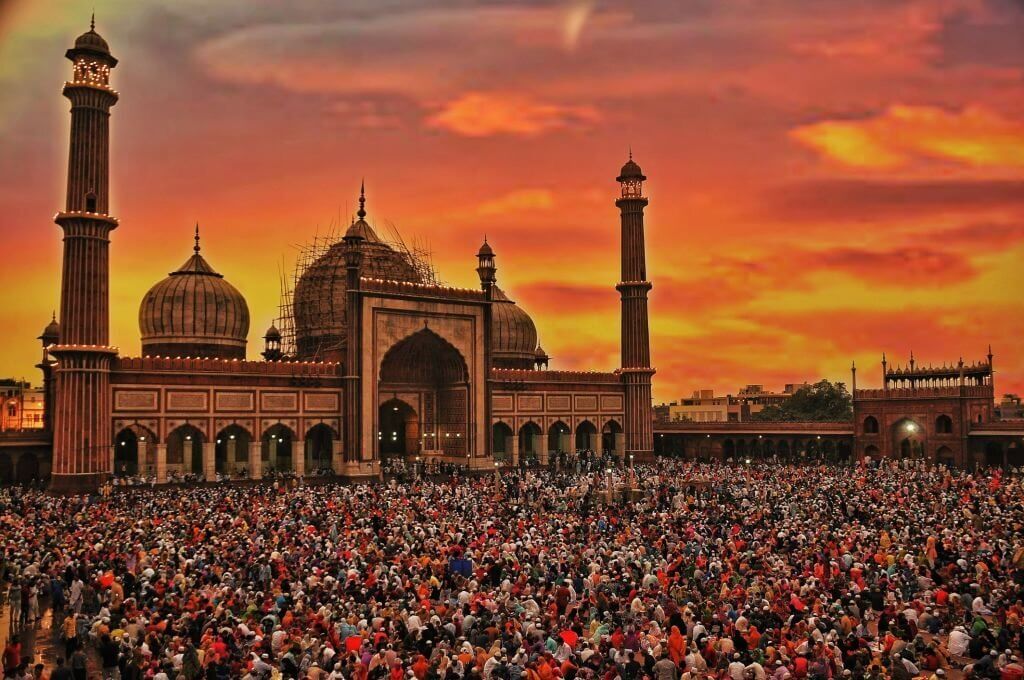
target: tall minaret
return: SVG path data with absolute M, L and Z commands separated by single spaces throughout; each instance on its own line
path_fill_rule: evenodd
M 54 219 L 64 232 L 63 263 L 60 309 L 60 341 L 49 352 L 57 361 L 52 476 L 51 488 L 58 491 L 94 490 L 112 471 L 110 369 L 116 350 L 109 346 L 109 234 L 119 223 L 108 214 L 109 112 L 119 95 L 109 87 L 109 72 L 117 63 L 104 39 L 94 31 L 94 21 L 89 31 L 78 37 L 65 56 L 74 63 L 72 79 L 64 84 L 63 93 L 71 102 L 71 125 L 66 207 Z
M 622 310 L 621 321 L 621 372 L 624 383 L 625 401 L 625 416 L 624 431 L 626 456 L 634 455 L 637 461 L 650 460 L 653 456 L 653 416 L 651 379 L 655 371 L 651 368 L 647 295 L 653 285 L 647 280 L 643 212 L 648 203 L 642 192 L 642 183 L 646 178 L 631 156 L 616 179 L 621 184 L 621 197 L 615 202 L 621 213 L 621 279 L 616 287 L 621 295 Z

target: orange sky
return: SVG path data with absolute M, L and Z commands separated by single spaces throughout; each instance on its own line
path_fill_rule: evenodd
M 121 62 L 111 77 L 122 98 L 112 113 L 112 212 L 122 221 L 112 238 L 112 342 L 128 354 L 138 353 L 137 307 L 146 289 L 188 258 L 194 221 L 201 222 L 204 256 L 247 297 L 253 319 L 249 355 L 257 357 L 263 332 L 277 313 L 280 268 L 291 269 L 296 245 L 351 214 L 361 178 L 366 178 L 371 223 L 396 225 L 406 238 L 428 241 L 444 281 L 475 287 L 475 252 L 485 231 L 498 254 L 499 284 L 533 316 L 555 368 L 614 369 L 618 355 L 618 220 L 614 179 L 630 145 L 649 178 L 648 242 L 656 400 L 674 399 L 701 387 L 731 392 L 748 383 L 781 384 L 824 377 L 847 380 L 850 360 L 857 359 L 860 385 L 877 385 L 880 353 L 902 361 L 911 349 L 923 363 L 978 359 L 993 344 L 999 392 L 1024 390 L 1024 275 L 1024 9 L 1016 0 L 652 0 L 648 2 L 396 0 L 217 0 L 23 0 L 0 3 L 0 222 L 3 348 L 0 374 L 36 379 L 37 336 L 57 305 L 61 240 L 52 216 L 63 205 L 69 105 L 59 92 L 71 66 L 62 56 L 96 7 L 97 27 Z

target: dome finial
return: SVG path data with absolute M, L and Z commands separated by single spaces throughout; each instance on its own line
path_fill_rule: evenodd
M 195 227 L 195 232 L 194 241 L 195 239 L 194 251 L 197 255 L 200 251 L 200 245 L 199 224 L 197 220 Z
M 631 143 L 628 147 L 628 158 L 631 162 L 633 158 L 632 156 Z
M 95 26 L 95 11 L 93 10 L 91 17 L 90 26 L 90 30 L 94 32 Z
M 361 180 L 361 184 L 359 202 L 360 207 L 357 213 L 358 219 L 364 219 L 366 215 L 365 206 L 365 180 Z

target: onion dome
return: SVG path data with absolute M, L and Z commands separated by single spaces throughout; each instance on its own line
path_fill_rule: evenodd
M 280 340 L 282 337 L 280 332 L 273 323 L 264 334 L 264 340 Z
M 46 327 L 38 339 L 42 341 L 43 346 L 47 347 L 58 343 L 60 335 L 60 326 L 55 317 L 55 313 L 54 311 L 51 321 Z
M 480 248 L 478 252 L 478 257 L 493 257 L 494 253 L 493 248 L 490 246 L 485 237 L 484 241 Z
M 535 366 L 536 360 L 535 354 L 538 343 L 536 326 L 530 316 L 513 301 L 498 287 L 494 285 L 491 309 L 491 354 L 494 366 L 498 368 L 508 368 L 531 369 Z
M 76 38 L 73 48 L 67 51 L 67 56 L 72 59 L 77 54 L 85 53 L 100 57 L 105 61 L 114 66 L 118 61 L 111 55 L 108 43 L 95 30 L 95 16 L 93 15 L 90 25 L 90 30 L 82 34 Z
M 630 156 L 627 162 L 623 165 L 619 175 L 616 179 L 616 181 L 621 182 L 628 180 L 639 180 L 643 181 L 647 179 L 643 174 L 639 165 L 633 160 L 630 152 Z
M 145 295 L 140 306 L 139 317 L 143 354 L 152 356 L 199 357 L 230 359 L 245 359 L 246 339 L 249 329 L 249 310 L 242 294 L 212 268 L 200 254 L 198 225 L 196 231 L 194 253 L 180 268 L 152 287 Z
M 332 245 L 301 273 L 293 294 L 293 313 L 295 325 L 297 359 L 309 361 L 343 361 L 345 353 L 347 293 L 346 253 L 352 245 L 343 238 Z M 398 251 L 380 239 L 365 219 L 365 193 L 361 191 L 358 215 L 346 233 L 347 238 L 358 237 L 361 255 L 360 277 L 417 283 L 422 283 L 423 279 L 408 253 Z

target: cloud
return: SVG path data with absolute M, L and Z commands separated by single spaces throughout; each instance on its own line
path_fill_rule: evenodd
M 894 219 L 916 215 L 982 211 L 986 209 L 1024 208 L 1024 180 L 921 180 L 899 181 L 840 179 L 836 180 L 809 180 L 776 187 L 766 193 L 760 208 L 784 220 L 846 222 L 879 219 Z
M 534 136 L 557 129 L 580 127 L 597 121 L 599 117 L 595 109 L 585 106 L 573 106 L 539 102 L 525 95 L 489 92 L 469 92 L 445 104 L 441 110 L 428 119 L 428 125 L 471 137 L 480 137 L 496 135 Z
M 916 160 L 937 159 L 975 167 L 1024 168 L 1024 122 L 1012 120 L 981 106 L 970 106 L 956 112 L 929 106 L 892 105 L 880 114 L 865 118 L 845 120 L 825 120 L 796 128 L 789 134 L 796 140 L 821 154 L 825 158 L 854 168 L 885 169 L 904 167 Z
M 555 193 L 547 189 L 532 188 L 512 191 L 478 205 L 475 211 L 477 215 L 486 217 L 505 215 L 509 213 L 517 213 L 527 211 L 549 210 L 555 206 Z
M 808 253 L 805 257 L 810 261 L 817 261 L 817 265 L 824 270 L 841 270 L 865 280 L 890 284 L 930 284 L 939 281 L 946 285 L 971 279 L 977 274 L 969 260 L 962 254 L 918 246 L 899 247 L 884 251 L 874 251 L 857 248 L 839 248 L 816 253 Z

